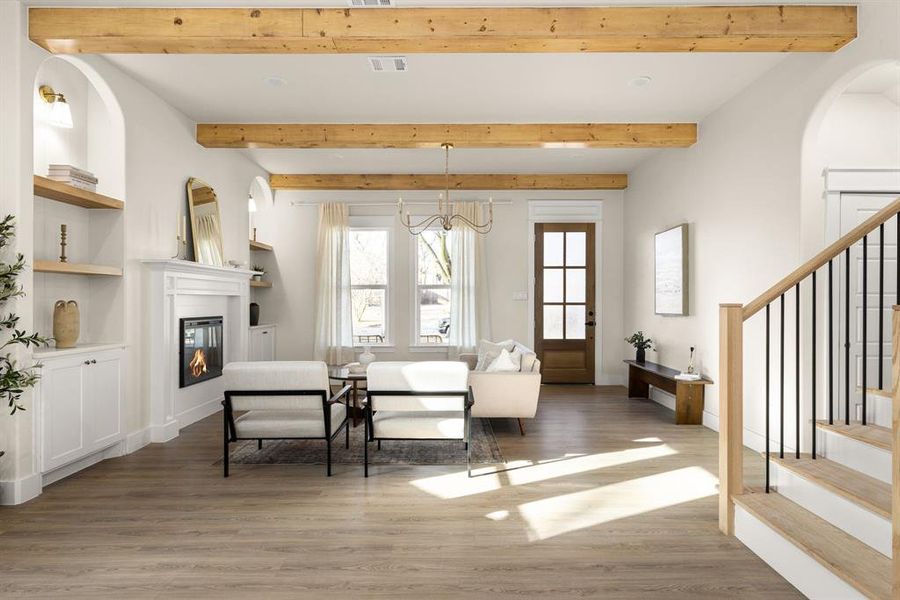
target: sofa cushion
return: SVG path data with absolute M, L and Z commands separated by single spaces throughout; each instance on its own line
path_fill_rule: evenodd
M 322 391 L 327 399 L 330 395 L 330 385 L 326 363 L 319 361 L 258 361 L 256 362 L 233 362 L 226 365 L 223 370 L 224 387 L 226 391 L 311 390 Z M 321 417 L 322 395 L 309 395 L 307 396 L 232 396 L 232 405 L 235 410 L 271 409 L 276 410 L 318 410 Z
M 302 410 L 252 410 L 242 415 L 235 420 L 235 428 L 237 437 L 242 438 L 325 438 L 324 416 L 321 408 Z M 346 407 L 340 403 L 331 404 L 331 434 L 338 430 L 346 415 Z
M 478 361 L 475 368 L 476 371 L 486 371 L 489 365 L 494 362 L 504 349 L 511 352 L 515 348 L 515 343 L 512 339 L 500 342 L 493 342 L 486 340 L 480 340 L 478 347 Z
M 465 363 L 449 361 L 426 361 L 422 362 L 375 362 L 369 366 L 367 374 L 367 385 L 374 410 L 401 411 L 439 411 L 463 410 L 465 397 L 461 394 L 454 396 L 430 396 L 426 394 L 414 396 L 395 396 L 377 395 L 378 391 L 410 391 L 427 392 L 431 391 L 452 392 L 467 392 L 468 368 Z
M 464 413 L 457 411 L 437 412 L 377 411 L 373 417 L 374 436 L 378 438 L 417 439 L 464 439 Z
M 496 359 L 487 367 L 486 372 L 519 372 L 521 368 L 522 353 L 517 350 L 510 352 L 504 348 Z

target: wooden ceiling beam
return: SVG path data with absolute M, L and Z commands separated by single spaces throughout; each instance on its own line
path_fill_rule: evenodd
M 453 190 L 620 190 L 627 188 L 627 174 L 451 174 L 449 187 Z M 275 190 L 442 190 L 446 187 L 445 174 L 271 174 L 270 186 Z
M 632 7 L 455 8 L 328 9 L 290 8 L 81 8 L 33 7 L 29 9 L 29 38 L 53 53 L 339 53 L 600 52 L 834 52 L 857 36 L 857 7 L 848 5 L 745 6 L 654 6 Z
M 690 147 L 697 140 L 697 125 L 693 123 L 620 123 L 606 124 L 584 123 L 560 123 L 556 124 L 197 124 L 196 141 L 206 148 L 438 148 L 445 142 L 452 143 L 455 148 L 657 148 Z

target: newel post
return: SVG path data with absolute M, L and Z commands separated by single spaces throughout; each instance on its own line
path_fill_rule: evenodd
M 892 588 L 892 597 L 896 600 L 900 599 L 900 306 L 894 305 L 892 309 L 892 434 L 892 564 L 891 568 Z
M 743 375 L 742 371 L 743 333 L 743 306 L 739 304 L 720 304 L 719 393 L 719 529 L 727 535 L 734 535 L 734 509 L 733 496 L 743 493 Z

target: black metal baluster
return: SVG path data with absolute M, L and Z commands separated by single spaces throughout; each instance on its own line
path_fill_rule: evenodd
M 850 425 L 850 419 L 849 408 L 850 404 L 850 382 L 849 378 L 850 374 L 850 277 L 851 264 L 850 259 L 850 248 L 846 248 L 845 253 L 845 339 L 844 345 L 845 365 L 845 424 Z
M 885 228 L 883 222 L 879 228 L 880 233 L 879 242 L 879 308 L 878 359 L 878 389 L 884 389 L 883 382 L 883 342 L 884 320 L 884 241 Z
M 784 459 L 784 405 L 785 383 L 785 361 L 784 352 L 785 330 L 785 309 L 784 294 L 782 293 L 780 297 L 780 357 L 780 414 L 779 433 L 780 437 L 779 444 L 779 457 Z
M 812 329 L 811 350 L 811 415 L 811 431 L 812 435 L 811 442 L 811 454 L 813 459 L 816 459 L 816 366 L 816 351 L 817 353 L 816 338 L 816 271 L 812 272 L 812 296 L 811 319 Z
M 766 404 L 765 411 L 765 447 L 766 461 L 765 468 L 766 482 L 765 489 L 768 494 L 770 490 L 770 390 L 770 304 L 766 304 L 766 332 L 765 336 L 766 344 L 765 369 L 765 400 Z
M 795 447 L 795 458 L 800 459 L 800 408 L 801 404 L 800 397 L 800 283 L 795 284 Z
M 862 424 L 866 425 L 867 367 L 867 315 L 868 293 L 867 270 L 868 254 L 867 235 L 864 235 L 862 240 L 863 246 L 862 269 L 862 352 L 861 373 L 862 385 L 861 383 L 862 403 Z
M 833 353 L 834 345 L 834 330 L 833 287 L 833 260 L 829 260 L 828 267 L 828 316 L 829 320 L 828 329 L 828 365 L 829 381 L 828 388 L 829 392 L 828 401 L 828 418 L 829 424 L 833 424 L 834 410 L 833 402 L 834 398 L 834 357 Z

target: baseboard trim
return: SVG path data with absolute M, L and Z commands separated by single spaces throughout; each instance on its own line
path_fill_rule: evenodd
M 176 419 L 179 430 L 218 412 L 222 409 L 223 395 L 203 403 L 193 408 L 176 415 Z
M 34 474 L 21 479 L 13 480 L 0 481 L 0 505 L 8 506 L 21 504 L 29 501 L 39 496 L 42 492 L 42 476 L 39 474 Z
M 179 433 L 179 421 L 173 420 L 163 425 L 155 425 L 150 427 L 150 439 L 152 443 L 165 443 L 177 437 Z
M 109 458 L 114 458 L 122 456 L 126 453 L 125 440 L 121 440 L 105 448 L 97 451 L 80 459 L 57 468 L 42 475 L 42 482 L 44 487 L 56 482 L 100 462 Z
M 127 435 L 125 441 L 125 450 L 126 454 L 133 453 L 151 443 L 151 427 L 145 427 L 145 428 L 138 430 Z

